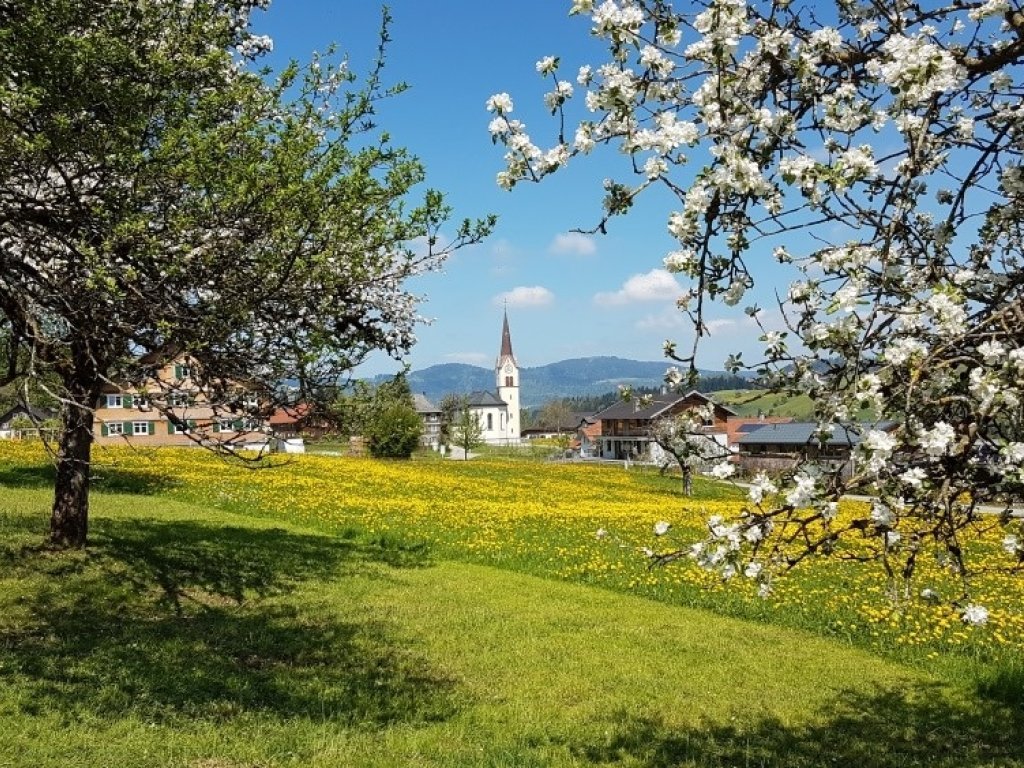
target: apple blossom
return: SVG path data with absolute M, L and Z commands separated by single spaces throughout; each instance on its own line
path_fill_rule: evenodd
M 672 242 L 663 266 L 686 281 L 687 300 L 678 306 L 694 325 L 692 348 L 665 347 L 673 361 L 695 370 L 710 305 L 730 306 L 786 273 L 791 287 L 778 287 L 778 321 L 753 313 L 766 354 L 750 366 L 730 354 L 727 366 L 752 369 L 769 389 L 808 394 L 823 434 L 849 434 L 852 458 L 843 469 L 810 455 L 776 482 L 779 494 L 750 489 L 750 508 L 736 523 L 746 531 L 775 523 L 768 536 L 738 539 L 768 571 L 814 552 L 833 551 L 833 537 L 854 535 L 837 524 L 833 506 L 844 493 L 870 493 L 880 500 L 862 524 L 890 527 L 898 517 L 902 542 L 925 542 L 961 573 L 966 594 L 971 566 L 957 538 L 978 524 L 977 506 L 1024 494 L 1024 336 L 1021 306 L 1024 301 L 1024 152 L 1018 139 L 1024 132 L 1024 18 L 1008 0 L 903 4 L 891 15 L 875 7 L 835 1 L 815 10 L 780 0 L 757 5 L 738 0 L 703 0 L 693 3 L 573 2 L 572 9 L 607 46 L 607 61 L 589 61 L 577 81 L 589 89 L 584 107 L 567 98 L 555 105 L 558 130 L 580 124 L 572 147 L 553 164 L 541 150 L 525 152 L 515 132 L 493 133 L 506 147 L 506 182 L 539 181 L 603 144 L 623 150 L 622 174 L 605 184 L 605 212 L 593 229 L 602 232 L 653 186 L 669 201 L 663 217 Z M 705 566 L 742 573 L 747 564 L 714 532 L 695 560 Z M 890 570 L 898 559 L 909 579 L 915 569 L 917 544 L 879 552 Z M 811 520 L 829 527 L 819 537 L 810 533 Z M 718 464 L 710 472 L 725 476 L 732 464 Z

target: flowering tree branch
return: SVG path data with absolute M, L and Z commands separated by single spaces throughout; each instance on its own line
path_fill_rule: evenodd
M 601 231 L 651 187 L 660 186 L 675 198 L 665 224 L 678 246 L 664 258 L 665 268 L 691 281 L 681 305 L 696 329 L 694 348 L 684 355 L 669 341 L 667 354 L 693 371 L 709 302 L 738 306 L 755 282 L 788 267 L 791 283 L 779 300 L 783 324 L 768 328 L 758 306 L 746 310 L 762 322 L 765 359 L 753 366 L 730 356 L 728 368 L 752 367 L 773 389 L 810 394 L 821 434 L 847 428 L 856 438 L 854 473 L 843 478 L 810 461 L 789 473 L 777 504 L 766 494 L 732 523 L 713 522 L 698 561 L 770 584 L 770 574 L 818 553 L 850 554 L 843 543 L 861 536 L 892 578 L 910 578 L 926 551 L 963 576 L 966 591 L 973 562 L 963 546 L 963 535 L 1000 519 L 978 514 L 983 503 L 1007 508 L 1024 493 L 1024 391 L 1024 324 L 1020 323 L 1024 288 L 1022 217 L 1024 213 L 1024 91 L 1019 66 L 1024 58 L 1024 14 L 1015 0 L 936 4 L 844 2 L 810 7 L 782 1 L 704 0 L 679 11 L 667 0 L 574 0 L 571 13 L 589 17 L 591 32 L 608 44 L 605 62 L 580 66 L 574 84 L 559 78 L 562 61 L 553 55 L 538 62 L 538 70 L 555 84 L 544 100 L 558 120 L 557 140 L 543 150 L 514 116 L 512 97 L 500 93 L 489 101 L 491 135 L 507 149 L 499 186 L 539 180 L 603 146 L 618 149 L 624 157 L 625 177 L 606 182 Z M 877 497 L 871 517 L 838 524 L 834 504 L 852 490 Z M 1012 561 L 1024 557 L 1019 532 L 1008 531 L 1004 544 Z M 865 406 L 893 424 L 861 423 L 856 416 Z

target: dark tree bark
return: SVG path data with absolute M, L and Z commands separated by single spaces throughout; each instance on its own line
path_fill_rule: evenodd
M 93 407 L 97 396 L 92 387 L 80 385 L 74 388 L 74 395 L 65 405 L 56 469 L 55 492 L 50 529 L 50 543 L 61 548 L 84 548 L 87 543 L 91 449 L 93 441 Z

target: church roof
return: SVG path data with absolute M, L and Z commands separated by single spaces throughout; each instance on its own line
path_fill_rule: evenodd
M 507 407 L 506 403 L 491 392 L 483 391 L 474 391 L 469 394 L 466 399 L 467 405 L 471 407 Z

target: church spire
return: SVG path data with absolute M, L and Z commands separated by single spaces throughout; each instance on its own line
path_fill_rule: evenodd
M 510 358 L 515 362 L 515 358 L 512 349 L 509 327 L 507 313 L 506 309 L 504 316 L 501 345 L 499 356 L 499 360 Z

